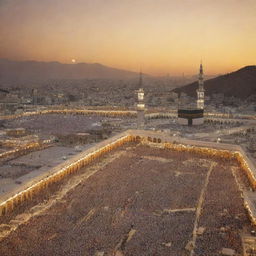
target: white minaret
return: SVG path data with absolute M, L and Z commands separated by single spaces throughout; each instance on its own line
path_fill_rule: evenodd
M 144 128 L 144 122 L 145 124 L 144 117 L 145 106 L 144 99 L 144 91 L 142 87 L 142 73 L 140 72 L 139 86 L 139 90 L 137 90 L 137 95 L 138 99 L 137 106 L 137 117 L 138 115 L 137 122 L 137 127 L 140 129 Z
M 200 109 L 204 109 L 204 91 L 205 93 L 204 86 L 203 69 L 202 63 L 201 62 L 200 67 L 198 79 L 198 82 L 199 86 L 197 90 L 197 108 Z

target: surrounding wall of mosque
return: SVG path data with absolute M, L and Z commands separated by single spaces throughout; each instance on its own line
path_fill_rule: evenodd
M 23 187 L 16 193 L 3 200 L 0 201 L 0 216 L 7 214 L 13 210 L 16 207 L 26 200 L 30 200 L 34 196 L 43 191 L 51 184 L 59 181 L 66 176 L 76 172 L 90 163 L 107 153 L 121 146 L 126 143 L 134 141 L 139 142 L 143 141 L 149 143 L 157 143 L 164 148 L 181 152 L 191 152 L 195 154 L 204 155 L 211 157 L 216 157 L 231 160 L 237 160 L 249 179 L 252 189 L 256 190 L 256 170 L 254 165 L 240 146 L 235 145 L 195 141 L 185 139 L 181 139 L 175 142 L 174 138 L 158 133 L 136 130 L 129 130 L 96 145 L 96 146 L 85 151 L 66 162 L 63 165 L 55 167 L 49 174 L 45 174 L 45 177 L 40 177 L 34 181 L 33 185 Z M 252 214 L 250 217 L 256 225 L 256 219 Z

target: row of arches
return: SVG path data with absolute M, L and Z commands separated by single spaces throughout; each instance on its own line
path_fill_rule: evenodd
M 24 146 L 19 146 L 18 148 L 4 152 L 0 154 L 0 159 L 5 159 L 11 157 L 15 157 L 20 156 L 27 153 L 32 150 L 40 150 L 45 148 L 49 146 L 49 143 L 45 142 L 47 143 L 32 142 L 34 143 L 30 143 Z
M 108 117 L 125 117 L 129 118 L 138 116 L 137 115 L 137 111 L 125 111 L 105 110 L 90 110 L 72 109 L 52 109 L 47 110 L 43 110 L 39 111 L 27 112 L 20 114 L 6 116 L 0 117 L 3 119 L 13 119 L 22 117 L 27 116 L 37 115 L 50 114 L 64 114 L 83 115 L 92 115 Z
M 149 142 L 154 143 L 162 143 L 162 140 L 159 138 L 153 137 L 155 138 L 149 137 L 147 137 L 146 140 Z M 138 142 L 142 142 L 140 141 L 144 140 L 146 139 L 144 137 L 139 136 L 135 136 L 135 137 L 134 141 Z
M 103 155 L 119 147 L 128 142 L 139 142 L 143 140 L 153 143 L 162 143 L 162 138 L 148 136 L 147 137 L 129 134 L 131 135 L 126 135 L 106 145 L 101 147 L 90 153 L 85 155 L 81 155 L 79 159 L 73 162 L 69 163 L 64 167 L 57 171 L 53 174 L 41 180 L 32 186 L 24 190 L 10 198 L 4 202 L 0 204 L 0 216 L 6 214 L 10 212 L 18 205 L 25 201 L 30 199 L 37 194 L 48 187 L 51 184 L 59 181 L 66 176 L 78 171 L 83 167 L 87 165 Z M 165 141 L 163 144 L 164 148 L 173 150 L 181 152 L 192 152 L 201 155 L 206 155 L 212 157 L 216 157 L 224 159 L 236 159 L 239 163 L 241 167 L 246 173 L 251 184 L 254 189 L 256 189 L 256 178 L 242 154 L 239 152 L 235 152 L 227 150 L 222 150 L 210 148 L 193 146 L 189 145 L 176 144 L 175 142 L 170 143 Z
M 219 119 L 221 120 L 213 119 L 205 119 L 205 123 L 212 124 L 227 125 L 242 125 L 243 123 L 243 122 L 235 120 L 231 120 Z
M 149 120 L 154 119 L 173 119 L 177 118 L 177 115 L 173 114 L 165 113 L 151 113 L 153 114 L 149 114 L 145 115 L 145 118 Z
M 80 157 L 79 159 L 75 161 L 70 163 L 66 166 L 55 172 L 51 175 L 37 182 L 37 183 L 15 195 L 0 204 L 0 216 L 4 215 L 12 211 L 15 207 L 19 205 L 23 202 L 32 198 L 40 192 L 47 188 L 51 184 L 58 182 L 66 176 L 78 171 L 79 170 L 101 156 L 119 147 L 128 142 L 136 140 L 134 136 L 126 135 L 100 148 L 95 150 L 95 151 Z
M 175 141 L 171 143 L 169 142 L 164 142 L 163 145 L 164 148 L 173 150 L 181 152 L 190 152 L 199 155 L 211 157 L 216 157 L 222 159 L 231 160 L 233 159 L 237 161 L 247 176 L 253 189 L 256 189 L 256 177 L 254 173 L 250 167 L 249 166 L 246 160 L 240 152 L 234 152 L 229 150 L 213 149 L 215 148 L 200 147 L 189 145 L 177 144 Z M 145 140 L 152 143 L 162 143 L 162 142 L 161 138 L 151 137 L 149 136 L 144 138 L 137 135 L 136 140 L 138 141 Z

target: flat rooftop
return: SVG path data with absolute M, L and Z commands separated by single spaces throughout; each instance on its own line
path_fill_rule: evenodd
M 26 207 L 23 213 L 16 216 L 14 220 L 0 224 L 0 256 L 23 255 L 87 255 L 98 256 L 113 255 L 117 256 L 152 255 L 166 255 L 170 256 L 191 255 L 191 244 L 195 243 L 194 255 L 207 256 L 220 255 L 220 251 L 224 248 L 232 249 L 238 254 L 242 254 L 241 231 L 250 229 L 250 223 L 243 205 L 243 200 L 236 180 L 242 180 L 241 169 L 235 161 L 229 161 L 200 156 L 187 152 L 180 153 L 175 151 L 140 144 L 130 143 L 113 151 L 91 165 L 81 170 L 75 175 L 71 176 L 58 186 L 52 196 L 32 208 Z M 4 237 L 4 232 L 13 229 L 10 234 Z
M 79 152 L 75 147 L 70 147 L 54 146 L 52 147 L 46 148 L 39 151 L 30 152 L 27 154 L 8 161 L 1 165 L 0 166 L 0 199 L 2 195 L 9 193 L 17 188 L 22 184 L 31 181 L 36 177 L 48 172 L 54 167 L 62 163 L 71 158 Z M 79 146 L 79 151 L 82 151 L 91 146 L 89 145 Z

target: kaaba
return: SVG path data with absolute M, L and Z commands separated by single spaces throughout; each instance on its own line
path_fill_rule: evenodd
M 199 125 L 204 123 L 204 109 L 178 109 L 178 123 L 184 125 Z

